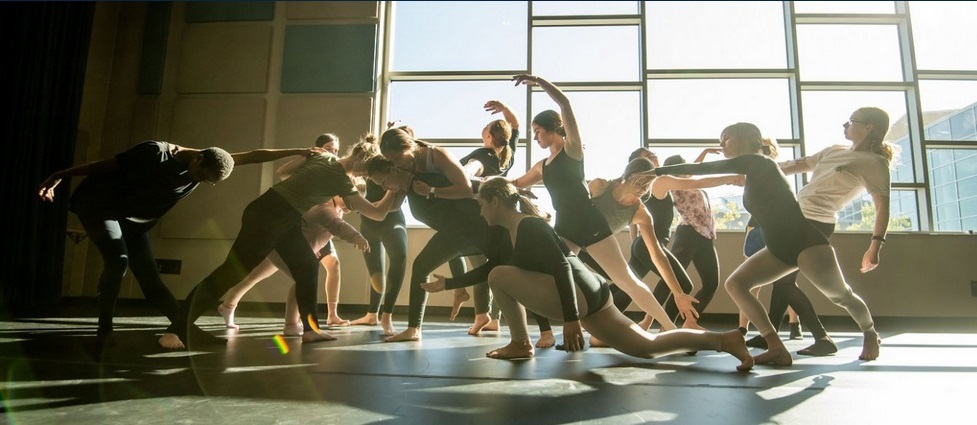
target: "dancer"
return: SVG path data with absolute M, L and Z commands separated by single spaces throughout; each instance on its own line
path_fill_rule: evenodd
M 545 79 L 531 75 L 521 74 L 513 77 L 517 84 L 538 85 L 559 105 L 561 112 L 551 110 L 543 111 L 534 118 L 532 124 L 534 138 L 541 147 L 550 151 L 550 156 L 534 165 L 525 175 L 513 180 L 517 187 L 526 188 L 542 181 L 550 194 L 556 214 L 555 230 L 566 242 L 575 253 L 584 248 L 608 274 L 612 281 L 618 285 L 636 301 L 640 308 L 660 322 L 663 329 L 674 329 L 675 325 L 644 283 L 631 272 L 615 237 L 605 218 L 593 205 L 584 180 L 584 157 L 583 146 L 575 117 L 569 100 L 560 89 Z M 681 313 L 685 315 L 693 312 L 692 297 L 680 292 L 675 294 Z
M 375 205 L 366 200 L 358 191 L 351 180 L 351 176 L 365 173 L 365 159 L 377 155 L 375 145 L 364 140 L 351 147 L 347 156 L 341 158 L 325 153 L 312 158 L 296 170 L 294 175 L 275 185 L 247 206 L 243 212 L 241 229 L 224 262 L 192 290 L 181 308 L 180 315 L 170 328 L 175 338 L 160 341 L 163 348 L 179 348 L 183 341 L 190 343 L 217 343 L 226 341 L 207 334 L 194 325 L 197 318 L 207 310 L 215 306 L 220 296 L 245 277 L 273 250 L 277 250 L 294 277 L 303 326 L 303 343 L 335 340 L 333 336 L 319 330 L 316 308 L 318 260 L 301 232 L 301 215 L 314 206 L 340 195 L 350 208 L 376 220 L 382 220 L 392 204 L 395 194 L 391 193 Z
M 473 191 L 477 193 L 477 188 L 481 181 L 492 176 L 506 176 L 514 161 L 515 151 L 519 135 L 520 122 L 515 114 L 507 105 L 496 100 L 490 100 L 484 104 L 485 110 L 495 114 L 501 113 L 504 119 L 497 119 L 487 124 L 481 132 L 483 147 L 475 150 L 459 160 L 472 182 Z M 469 335 L 479 336 L 481 330 L 495 331 L 499 330 L 499 316 L 500 312 L 497 308 L 493 318 L 492 311 L 492 296 L 487 284 L 483 283 L 473 286 L 475 316 L 473 324 L 468 331 Z M 453 304 L 449 320 L 454 320 L 458 313 L 462 304 L 470 298 L 466 289 L 462 288 L 454 291 Z M 457 257 L 449 262 L 454 276 L 457 271 L 465 272 L 463 257 Z M 484 263 L 484 256 L 477 255 L 469 258 L 475 267 Z
M 762 229 L 766 247 L 747 259 L 727 279 L 725 286 L 731 297 L 757 327 L 768 344 L 768 350 L 755 357 L 756 364 L 792 365 L 792 358 L 779 338 L 761 303 L 748 292 L 754 287 L 765 285 L 789 273 L 799 269 L 823 293 L 836 304 L 846 309 L 864 334 L 863 349 L 859 359 L 874 360 L 879 356 L 880 340 L 871 315 L 864 301 L 854 293 L 845 281 L 833 250 L 826 237 L 806 220 L 783 173 L 774 161 L 763 155 L 763 138 L 758 128 L 751 123 L 738 123 L 725 128 L 721 135 L 720 146 L 728 159 L 707 163 L 678 165 L 658 168 L 654 171 L 659 175 L 744 174 L 746 178 L 744 189 L 744 205 Z
M 314 207 L 302 216 L 302 231 L 326 271 L 325 288 L 327 303 L 327 326 L 346 326 L 350 321 L 339 318 L 337 310 L 340 287 L 340 261 L 332 243 L 332 236 L 336 235 L 361 249 L 366 249 L 367 243 L 357 231 L 341 219 L 345 209 L 341 198 L 335 198 L 325 204 Z M 246 279 L 228 291 L 218 309 L 228 328 L 235 329 L 240 327 L 234 323 L 234 314 L 238 302 L 254 285 L 280 270 L 288 271 L 277 252 L 272 252 L 269 257 L 251 272 Z M 302 331 L 294 298 L 294 286 L 291 286 L 286 301 L 286 322 L 284 334 L 289 335 L 300 335 Z M 315 146 L 334 155 L 338 155 L 340 142 L 338 137 L 331 133 L 325 133 L 317 137 Z M 288 162 L 276 170 L 276 176 L 281 180 L 286 179 L 307 160 L 301 157 Z
M 98 350 L 115 344 L 112 333 L 115 306 L 126 270 L 130 267 L 145 297 L 172 322 L 177 316 L 179 304 L 160 278 L 150 243 L 148 232 L 179 200 L 187 196 L 202 182 L 214 184 L 227 178 L 235 166 L 272 161 L 290 156 L 312 154 L 311 149 L 264 149 L 232 154 L 215 147 L 200 149 L 184 147 L 162 141 L 145 141 L 111 158 L 73 167 L 54 173 L 41 184 L 39 194 L 42 200 L 53 202 L 56 188 L 65 177 L 86 176 L 74 191 L 70 201 L 70 210 L 75 213 L 102 258 L 103 266 L 98 285 L 98 304 L 99 314 L 96 346 Z
M 487 264 L 461 277 L 448 279 L 436 275 L 434 280 L 423 285 L 427 291 L 437 292 L 456 285 L 487 280 L 494 291 L 509 325 L 512 339 L 508 345 L 486 353 L 488 357 L 499 359 L 527 358 L 534 356 L 534 348 L 529 339 L 525 308 L 538 312 L 552 320 L 564 320 L 564 340 L 567 351 L 580 351 L 584 346 L 581 327 L 623 353 L 642 358 L 653 358 L 674 353 L 710 349 L 729 353 L 741 361 L 738 370 L 749 370 L 754 365 L 741 334 L 735 330 L 723 333 L 684 329 L 668 331 L 653 335 L 641 330 L 611 304 L 609 290 L 605 281 L 585 268 L 549 225 L 539 218 L 538 211 L 525 196 L 520 195 L 516 187 L 500 176 L 483 182 L 477 197 L 482 215 L 490 225 L 500 226 L 508 231 L 509 238 L 496 240 Z
M 889 128 L 889 117 L 885 111 L 874 107 L 862 107 L 853 112 L 843 125 L 844 135 L 853 144 L 831 146 L 813 155 L 780 164 L 786 174 L 812 172 L 810 182 L 801 189 L 798 195 L 798 202 L 804 215 L 810 223 L 828 238 L 834 233 L 837 212 L 865 190 L 871 195 L 875 209 L 872 238 L 861 260 L 861 272 L 866 273 L 875 269 L 880 263 L 880 255 L 889 222 L 890 168 L 897 152 L 896 145 L 883 141 Z M 821 324 L 807 296 L 797 287 L 795 271 L 774 283 L 769 316 L 773 324 L 779 325 L 785 308 L 789 305 L 797 311 L 801 320 L 814 336 L 815 343 L 797 352 L 802 355 L 821 356 L 834 354 L 838 349 Z

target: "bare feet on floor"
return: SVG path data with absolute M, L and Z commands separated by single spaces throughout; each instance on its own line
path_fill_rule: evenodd
M 315 331 L 311 330 L 302 333 L 302 340 L 303 344 L 322 342 L 329 341 L 333 341 L 337 339 L 336 337 L 326 332 L 319 330 Z
M 682 329 L 689 329 L 707 331 L 707 329 L 699 325 L 695 319 L 690 319 L 692 320 L 686 320 L 683 324 Z
M 534 355 L 534 349 L 532 344 L 527 340 L 517 342 L 511 342 L 507 345 L 488 352 L 486 353 L 486 357 L 497 359 L 517 359 L 532 358 Z
M 328 317 L 327 322 L 326 321 L 327 326 L 338 326 L 342 327 L 344 326 L 348 326 L 352 323 L 349 320 L 343 319 L 336 315 L 332 315 Z
M 738 371 L 749 371 L 754 365 L 754 360 L 745 344 L 745 339 L 739 330 L 733 330 L 721 333 L 721 342 L 720 351 L 725 352 L 737 358 L 741 363 L 737 368 Z
M 535 345 L 536 348 L 549 348 L 554 347 L 556 343 L 554 335 L 552 331 L 545 331 L 540 333 L 541 334 Z
M 421 331 L 417 328 L 408 328 L 402 332 L 388 337 L 383 340 L 386 342 L 396 342 L 419 341 L 421 338 Z
M 304 331 L 304 326 L 300 321 L 295 323 L 286 323 L 283 328 L 283 334 L 286 336 L 299 336 L 303 335 Z
M 460 311 L 462 304 L 470 299 L 470 296 L 464 288 L 454 290 L 454 293 L 452 309 L 449 315 L 449 320 L 454 321 Z
M 790 353 L 779 339 L 775 333 L 773 334 L 776 343 L 772 343 L 768 339 L 768 350 L 754 357 L 755 364 L 759 364 L 777 366 L 788 366 L 792 365 L 792 358 Z
M 348 324 L 355 326 L 374 326 L 378 324 L 377 317 L 376 313 L 366 313 L 363 317 L 353 320 Z
M 873 331 L 864 332 L 863 350 L 858 359 L 868 361 L 875 360 L 879 357 L 880 351 L 881 340 L 877 332 L 873 330 Z
M 226 305 L 223 303 L 219 304 L 217 309 L 223 318 L 225 322 L 226 327 L 232 329 L 237 329 L 240 327 L 234 323 L 234 316 L 236 305 Z
M 392 314 L 384 313 L 381 317 L 381 322 L 380 320 L 381 327 L 385 336 L 392 336 L 398 334 L 392 323 Z
M 170 333 L 164 333 L 158 342 L 161 347 L 165 349 L 172 350 L 182 350 L 186 348 L 184 344 L 176 334 Z
M 487 331 L 499 331 L 500 329 L 500 320 L 496 319 L 492 319 L 489 323 L 482 328 L 482 330 Z
M 473 325 L 468 329 L 468 334 L 474 336 L 479 336 L 481 331 L 487 327 L 492 321 L 490 315 L 487 313 L 480 314 L 476 314 Z

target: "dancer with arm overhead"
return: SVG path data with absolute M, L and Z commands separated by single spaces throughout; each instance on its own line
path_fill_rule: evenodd
M 481 214 L 489 224 L 503 228 L 509 234 L 494 240 L 487 264 L 459 278 L 444 279 L 440 277 L 423 285 L 426 290 L 436 292 L 458 285 L 487 280 L 495 293 L 509 325 L 512 340 L 508 345 L 486 353 L 488 357 L 499 359 L 527 358 L 534 356 L 534 348 L 529 339 L 526 321 L 526 308 L 551 319 L 564 321 L 564 341 L 568 352 L 578 351 L 584 348 L 582 328 L 623 353 L 642 358 L 653 358 L 674 353 L 710 349 L 729 353 L 741 361 L 737 370 L 749 370 L 754 364 L 739 332 L 735 330 L 723 333 L 684 329 L 668 331 L 653 335 L 640 329 L 612 305 L 607 284 L 602 278 L 585 267 L 548 224 L 541 219 L 537 210 L 525 196 L 519 194 L 518 189 L 504 178 L 496 177 L 484 182 L 477 196 Z
M 757 327 L 768 344 L 768 350 L 754 358 L 759 364 L 790 365 L 793 359 L 779 338 L 761 303 L 749 293 L 751 288 L 768 284 L 793 271 L 800 270 L 818 289 L 850 314 L 864 334 L 861 359 L 872 360 L 878 357 L 880 340 L 871 315 L 865 302 L 853 292 L 842 274 L 834 251 L 823 234 L 807 221 L 779 166 L 771 159 L 763 155 L 763 136 L 754 124 L 738 123 L 725 128 L 721 135 L 720 146 L 728 159 L 700 164 L 686 164 L 659 168 L 654 171 L 659 175 L 745 174 L 743 205 L 756 220 L 761 228 L 766 247 L 744 261 L 726 280 L 725 286 L 731 297 Z

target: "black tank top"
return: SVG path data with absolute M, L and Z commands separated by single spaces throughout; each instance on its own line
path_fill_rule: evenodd
M 643 202 L 648 209 L 653 221 L 656 237 L 661 244 L 667 245 L 669 241 L 671 225 L 674 219 L 674 203 L 670 192 L 662 199 L 656 199 L 653 195 L 649 195 L 647 200 Z
M 556 216 L 554 228 L 559 235 L 584 248 L 613 234 L 603 216 L 593 205 L 584 178 L 584 161 L 572 160 L 563 149 L 548 165 L 544 162 L 542 169 L 543 183 L 551 197 Z

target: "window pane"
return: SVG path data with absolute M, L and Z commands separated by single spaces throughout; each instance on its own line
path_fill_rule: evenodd
M 742 205 L 743 188 L 738 186 L 726 185 L 717 187 L 706 189 L 716 220 L 717 229 L 736 230 L 744 229 L 751 216 Z M 660 163 L 664 165 L 665 160 L 672 155 L 680 155 L 689 163 L 694 162 L 704 148 L 699 147 L 657 147 L 653 146 L 649 148 L 658 155 Z M 788 147 L 782 147 L 776 161 L 786 161 L 794 159 L 793 150 Z M 725 159 L 722 154 L 706 155 L 704 162 Z M 796 192 L 795 179 L 787 177 L 792 190 Z M 679 222 L 675 219 L 672 229 Z
M 578 1 L 534 1 L 532 4 L 533 16 L 557 16 L 580 15 L 633 15 L 639 13 L 638 2 L 618 1 L 586 2 Z
M 895 13 L 894 2 L 876 1 L 793 1 L 795 13 L 801 14 L 814 13 L 812 14 L 833 13 L 847 14 L 864 13 L 873 13 L 888 14 Z
M 719 69 L 744 68 L 786 68 L 786 54 L 784 14 L 782 3 L 778 2 L 647 2 L 646 6 L 647 14 L 647 66 L 651 69 Z
M 627 158 L 633 150 L 641 146 L 640 125 L 640 94 L 636 92 L 568 92 L 578 124 L 585 151 L 585 173 L 587 179 L 600 178 L 614 178 L 622 173 L 627 163 Z M 535 92 L 533 96 L 533 116 L 547 109 L 560 110 L 545 93 Z M 549 152 L 541 149 L 537 143 L 533 142 L 532 152 L 533 164 L 549 156 Z
M 648 81 L 649 138 L 681 139 L 686 138 L 717 139 L 723 128 L 731 124 L 742 121 L 756 124 L 767 138 L 792 139 L 791 108 L 788 79 L 710 79 L 706 80 L 664 79 Z
M 812 155 L 832 145 L 848 145 L 852 143 L 845 139 L 843 125 L 857 108 L 869 106 L 880 108 L 888 113 L 890 120 L 890 126 L 886 139 L 900 146 L 901 151 L 891 172 L 891 181 L 896 182 L 914 182 L 914 176 L 912 164 L 913 157 L 908 137 L 908 127 L 906 119 L 906 97 L 904 92 L 888 91 L 802 91 L 804 129 L 803 140 L 806 155 Z
M 837 215 L 838 220 L 835 231 L 849 231 L 872 232 L 874 227 L 875 213 L 875 208 L 871 195 L 866 193 L 854 200 L 843 208 Z M 919 229 L 916 199 L 916 192 L 905 190 L 892 190 L 890 198 L 890 217 L 888 231 L 914 231 Z
M 801 79 L 807 81 L 902 81 L 903 77 L 900 59 L 899 37 L 896 25 L 797 25 L 798 54 Z
M 533 29 L 533 58 L 532 67 L 533 73 L 555 82 L 586 81 L 638 81 L 640 77 L 639 31 L 637 26 L 598 26 L 594 27 L 538 27 Z
M 463 138 L 480 140 L 482 130 L 487 123 L 502 116 L 487 113 L 483 107 L 486 101 L 494 99 L 506 103 L 521 120 L 525 120 L 526 102 L 525 91 L 515 87 L 508 81 L 468 81 L 426 82 L 404 81 L 390 84 L 390 111 L 388 117 L 392 120 L 400 120 L 413 127 L 418 138 Z M 530 132 L 528 123 L 524 123 L 521 127 L 523 134 Z
M 930 140 L 976 140 L 974 118 L 977 107 L 977 81 L 920 80 L 919 84 L 920 90 L 920 102 L 922 106 L 926 137 Z
M 447 71 L 498 70 L 522 70 L 527 68 L 527 2 L 396 2 L 394 6 L 394 20 L 391 41 L 391 69 L 395 71 Z
M 977 20 L 977 2 L 928 2 L 911 1 L 910 8 L 916 62 L 919 69 L 948 70 L 977 70 L 977 50 L 965 46 L 971 46 L 977 38 L 977 28 L 974 24 Z
M 977 149 L 928 149 L 927 153 L 930 165 L 930 178 L 931 192 L 933 196 L 933 207 L 935 214 L 935 231 L 950 231 L 973 230 L 973 224 L 977 217 Z

